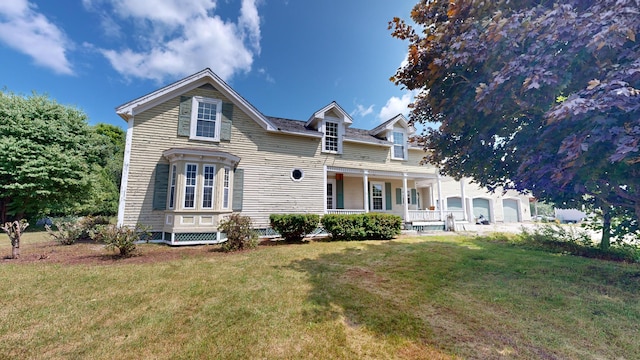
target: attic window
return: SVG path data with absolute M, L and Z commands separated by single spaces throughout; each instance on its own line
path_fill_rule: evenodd
M 338 152 L 338 124 L 334 122 L 326 122 L 325 127 L 325 151 L 332 152 Z
M 406 148 L 407 149 L 405 136 L 404 132 L 394 131 L 393 134 L 393 151 L 392 158 L 394 159 L 405 160 L 407 156 Z
M 220 135 L 220 125 L 222 104 L 220 100 L 216 99 L 200 97 L 193 97 L 192 101 L 190 138 L 193 139 L 213 141 L 219 141 Z

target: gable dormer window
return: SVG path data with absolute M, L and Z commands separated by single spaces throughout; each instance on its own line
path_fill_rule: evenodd
M 392 135 L 393 137 L 393 150 L 392 157 L 393 159 L 406 160 L 407 156 L 407 150 L 406 137 L 404 132 L 398 131 L 394 131 Z
M 220 123 L 222 107 L 221 100 L 196 96 L 192 100 L 190 138 L 192 139 L 214 141 L 219 141 L 220 137 Z
M 345 134 L 346 128 L 352 124 L 352 119 L 337 103 L 332 102 L 312 115 L 305 125 L 309 129 L 315 130 L 322 134 L 321 150 L 323 153 L 342 154 L 343 150 L 343 141 Z
M 324 151 L 329 152 L 338 153 L 340 149 L 339 148 L 339 123 L 331 121 L 325 121 L 324 145 Z

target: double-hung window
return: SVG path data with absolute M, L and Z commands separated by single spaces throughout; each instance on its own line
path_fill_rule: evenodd
M 339 152 L 339 127 L 338 123 L 330 121 L 325 122 L 325 137 L 324 150 L 328 152 Z
M 176 165 L 173 165 L 171 169 L 171 181 L 170 185 L 169 204 L 169 209 L 174 209 L 175 203 L 176 185 L 177 173 L 177 169 Z
M 384 201 L 384 183 L 371 183 L 371 200 L 372 210 L 383 210 L 385 206 Z
M 197 164 L 186 164 L 185 179 L 184 205 L 184 208 L 191 209 L 195 208 L 196 181 L 197 177 Z
M 403 132 L 393 131 L 393 159 L 406 159 L 406 144 L 405 135 Z
M 221 100 L 195 96 L 192 101 L 191 123 L 190 134 L 190 138 L 193 139 L 213 141 L 219 141 L 220 133 L 221 111 L 222 105 Z
M 335 207 L 335 195 L 336 183 L 333 181 L 328 181 L 327 184 L 327 192 L 326 203 L 327 209 L 334 209 Z
M 215 173 L 215 165 L 204 165 L 203 172 L 203 183 L 202 204 L 202 208 L 209 209 L 213 208 L 214 191 Z
M 230 170 L 229 166 L 224 168 L 223 190 L 223 209 L 227 209 L 229 208 L 230 176 Z

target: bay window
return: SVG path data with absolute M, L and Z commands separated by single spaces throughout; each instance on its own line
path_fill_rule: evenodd
M 186 164 L 185 175 L 185 181 L 184 204 L 184 208 L 190 209 L 195 208 L 195 194 L 196 190 L 197 168 L 198 168 L 197 164 Z
M 202 208 L 209 209 L 213 207 L 214 190 L 215 170 L 215 166 L 211 165 L 205 165 L 203 171 L 203 185 L 202 204 Z

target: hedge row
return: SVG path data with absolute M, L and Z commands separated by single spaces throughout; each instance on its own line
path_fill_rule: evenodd
M 365 213 L 367 214 L 337 215 L 332 214 L 323 216 L 321 221 L 319 215 L 309 214 L 274 214 L 270 215 L 271 227 L 280 234 L 289 242 L 298 242 L 302 240 L 306 234 L 310 233 L 321 223 L 324 228 L 331 236 L 332 240 L 366 240 L 391 239 L 400 234 L 402 225 L 402 217 L 395 215 L 376 213 Z
M 271 227 L 281 235 L 287 242 L 301 242 L 305 235 L 310 233 L 317 228 L 321 216 L 314 214 L 271 214 L 270 219 Z
M 367 213 L 365 214 L 341 215 L 328 214 L 322 218 L 322 224 L 325 230 L 331 234 L 332 239 L 337 240 L 364 240 L 391 239 L 401 233 L 402 218 L 396 215 L 376 213 Z

